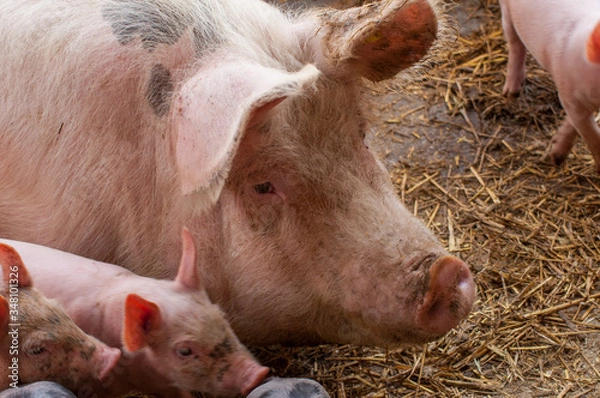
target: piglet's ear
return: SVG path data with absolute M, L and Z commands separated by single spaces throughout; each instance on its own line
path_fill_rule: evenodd
M 125 304 L 125 318 L 123 336 L 123 342 L 126 349 L 132 353 L 150 344 L 150 334 L 160 328 L 162 324 L 162 320 L 159 307 L 154 303 L 146 300 L 135 294 L 130 294 L 126 297 Z
M 187 228 L 183 228 L 182 233 L 182 253 L 178 273 L 175 280 L 178 283 L 191 290 L 199 290 L 202 288 L 195 260 L 195 246 L 193 238 L 191 234 Z
M 343 10 L 329 10 L 318 15 L 320 20 L 316 37 L 320 42 L 320 50 L 317 50 L 317 58 L 323 57 L 322 61 L 328 64 L 330 68 L 353 71 L 373 81 L 378 81 L 390 78 L 402 70 L 414 64 L 423 58 L 436 38 L 437 32 L 437 16 L 428 0 L 389 0 Z
M 196 193 L 200 202 L 196 206 L 207 207 L 216 202 L 225 181 L 238 146 L 246 129 L 265 116 L 268 111 L 288 97 L 301 94 L 306 87 L 314 83 L 319 73 L 313 65 L 307 65 L 298 72 L 290 73 L 248 62 L 223 61 L 222 63 L 213 63 L 200 69 L 196 74 L 185 83 L 175 96 L 173 111 L 174 144 L 176 160 L 181 181 L 182 194 Z
M 588 39 L 586 50 L 586 54 L 589 61 L 593 63 L 600 64 L 600 23 L 598 23 Z
M 15 281 L 18 286 L 23 288 L 28 287 L 32 287 L 32 280 L 21 258 L 15 249 L 8 245 L 0 243 L 0 264 L 2 268 L 4 280 L 4 284 L 7 286 Z

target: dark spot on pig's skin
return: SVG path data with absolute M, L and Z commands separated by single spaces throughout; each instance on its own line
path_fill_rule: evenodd
M 213 350 L 209 355 L 211 358 L 215 359 L 219 359 L 224 357 L 228 355 L 233 352 L 233 349 L 231 343 L 228 338 L 225 338 L 222 342 L 216 345 Z
M 165 116 L 169 111 L 171 100 L 171 96 L 174 89 L 174 85 L 172 80 L 170 71 L 161 64 L 157 64 L 152 69 L 147 91 L 146 96 L 147 100 L 157 116 L 160 117 Z
M 196 55 L 200 56 L 210 51 L 210 49 L 215 47 L 218 44 L 223 42 L 222 38 L 217 35 L 215 29 L 204 29 L 200 26 L 195 26 L 193 29 L 193 34 L 196 51 Z M 206 26 L 210 26 L 209 24 L 205 24 Z
M 230 364 L 226 364 L 218 370 L 216 376 L 217 381 L 220 383 L 221 383 L 225 375 L 229 370 L 231 366 Z
M 151 52 L 160 44 L 172 45 L 178 41 L 185 31 L 192 23 L 192 18 L 174 7 L 161 7 L 161 2 L 154 0 L 139 1 L 133 0 L 113 0 L 105 3 L 102 10 L 102 17 L 110 23 L 114 34 L 122 45 L 126 45 L 136 38 L 140 38 L 143 48 Z
M 92 358 L 94 351 L 95 353 L 96 347 L 94 346 L 90 346 L 89 349 L 82 349 L 80 353 L 81 357 L 85 360 L 88 361 Z

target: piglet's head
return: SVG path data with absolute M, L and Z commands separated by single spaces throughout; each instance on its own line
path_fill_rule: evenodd
M 93 337 L 84 333 L 55 301 L 46 299 L 33 285 L 31 277 L 17 252 L 10 246 L 0 243 L 0 261 L 4 277 L 4 293 L 11 303 L 10 311 L 5 297 L 0 296 L 0 326 L 6 330 L 9 322 L 19 324 L 18 332 L 19 344 L 19 382 L 24 384 L 42 380 L 54 381 L 73 391 L 77 391 L 86 384 L 98 380 L 104 381 L 117 363 L 121 355 L 120 350 L 108 347 Z M 4 332 L 2 338 L 13 338 Z M 18 299 L 18 304 L 14 304 L 14 298 Z M 6 349 L 3 355 L 9 353 Z
M 184 391 L 208 393 L 221 396 L 230 396 L 245 395 L 261 383 L 270 370 L 260 365 L 238 340 L 219 308 L 211 303 L 202 287 L 195 261 L 195 250 L 191 234 L 185 228 L 182 234 L 183 241 L 182 256 L 178 273 L 173 284 L 173 290 L 161 299 L 161 306 L 136 294 L 128 294 L 125 304 L 125 319 L 123 340 L 125 348 L 132 353 L 144 349 L 148 360 L 168 381 L 172 386 Z

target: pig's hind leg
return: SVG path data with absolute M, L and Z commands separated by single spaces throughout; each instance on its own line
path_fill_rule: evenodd
M 568 111 L 567 113 L 573 124 L 585 142 L 593 157 L 595 164 L 595 168 L 598 173 L 600 173 L 600 129 L 595 121 L 593 111 L 589 116 L 579 119 L 572 119 Z
M 553 138 L 553 143 L 551 153 L 551 158 L 556 164 L 560 164 L 568 155 L 577 138 L 577 132 L 581 136 L 592 154 L 595 164 L 596 171 L 600 174 L 600 130 L 594 118 L 594 114 L 596 110 L 593 105 L 569 98 L 561 93 L 561 89 L 559 86 L 559 95 L 567 116 L 567 118 Z
M 557 166 L 563 163 L 567 157 L 577 138 L 577 131 L 567 117 L 562 125 L 558 129 L 552 139 L 552 145 L 550 153 L 550 158 L 553 164 Z
M 527 50 L 514 27 L 507 5 L 502 1 L 500 1 L 502 16 L 502 23 L 504 34 L 506 38 L 508 47 L 508 60 L 506 81 L 503 90 L 503 95 L 517 95 L 521 89 L 526 77 L 526 58 Z

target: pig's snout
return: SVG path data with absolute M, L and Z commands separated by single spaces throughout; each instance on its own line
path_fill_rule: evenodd
M 468 315 L 471 310 L 475 297 L 476 287 L 472 276 L 466 263 L 454 256 L 444 256 L 437 259 L 432 265 L 429 271 L 429 285 L 426 291 L 422 302 L 416 312 L 416 323 L 423 330 L 433 335 L 442 335 L 458 325 L 460 321 Z
M 102 382 L 106 381 L 112 369 L 116 366 L 119 361 L 121 357 L 121 352 L 118 348 L 114 348 L 105 346 L 98 347 L 97 359 L 99 363 L 98 370 L 98 379 Z
M 270 369 L 261 365 L 251 358 L 245 358 L 236 363 L 223 380 L 224 384 L 232 386 L 244 396 L 248 395 L 251 391 L 260 385 L 269 373 Z

